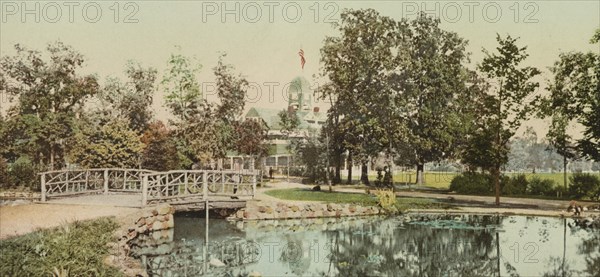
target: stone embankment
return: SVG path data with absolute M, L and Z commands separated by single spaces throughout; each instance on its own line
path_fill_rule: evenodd
M 113 255 L 111 255 L 104 261 L 108 264 L 122 269 L 126 276 L 148 276 L 144 266 L 140 261 L 135 259 L 131 254 L 139 251 L 146 252 L 155 252 L 169 253 L 172 249 L 171 245 L 173 241 L 174 227 L 174 218 L 175 208 L 167 204 L 145 209 L 124 218 L 121 222 L 122 226 L 118 233 L 118 243 L 111 245 Z
M 362 206 L 354 204 L 318 203 L 290 204 L 283 202 L 248 202 L 247 207 L 239 210 L 227 219 L 234 220 L 258 220 L 281 219 L 327 218 L 332 217 L 364 216 L 369 215 L 375 215 L 384 213 L 383 209 L 373 206 Z

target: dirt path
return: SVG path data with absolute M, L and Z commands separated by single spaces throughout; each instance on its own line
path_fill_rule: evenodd
M 448 194 L 413 191 L 400 191 L 395 194 L 401 197 L 406 197 L 435 199 L 456 205 L 457 210 L 410 210 L 416 212 L 460 213 L 491 214 L 553 216 L 569 216 L 572 214 L 565 211 L 571 201 L 561 200 L 551 200 L 526 198 L 500 197 L 501 207 L 495 206 L 495 197 L 491 196 L 481 196 Z M 276 189 L 281 189 L 298 188 L 309 189 L 313 186 L 294 183 L 279 182 L 270 184 L 266 188 L 258 190 L 256 199 L 270 201 L 280 201 L 282 200 L 264 194 L 265 191 Z M 346 187 L 337 187 L 333 186 L 334 191 L 341 192 L 365 193 L 365 189 L 358 189 Z M 578 203 L 585 205 L 592 205 L 600 203 L 578 201 Z M 590 211 L 585 214 L 599 215 L 600 211 Z M 286 200 L 286 202 L 307 202 L 305 201 L 294 201 Z
M 25 234 L 34 231 L 39 228 L 49 228 L 72 222 L 79 220 L 84 220 L 107 216 L 125 216 L 140 210 L 136 208 L 102 206 L 74 205 L 48 204 L 24 204 L 26 205 L 8 206 L 0 206 L 0 239 L 4 239 L 12 236 Z

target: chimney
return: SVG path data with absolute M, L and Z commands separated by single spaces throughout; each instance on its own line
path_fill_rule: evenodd
M 318 113 L 319 111 L 319 107 L 314 107 L 313 109 L 314 113 Z

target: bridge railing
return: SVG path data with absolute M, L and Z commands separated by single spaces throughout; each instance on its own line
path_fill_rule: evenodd
M 242 171 L 191 170 L 181 170 L 179 171 L 174 171 L 147 173 L 141 174 L 142 182 L 142 205 L 153 203 L 206 199 L 211 196 L 255 196 L 257 178 L 259 171 L 246 170 Z
M 108 193 L 109 191 L 128 192 L 142 192 L 142 174 L 155 172 L 149 170 L 137 169 L 103 168 L 105 169 L 86 169 L 49 171 L 40 173 L 41 185 L 41 200 L 46 201 L 47 197 L 65 196 L 88 193 Z

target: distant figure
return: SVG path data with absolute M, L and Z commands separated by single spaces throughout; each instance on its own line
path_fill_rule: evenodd
M 384 175 L 383 180 L 384 186 L 388 187 L 392 187 L 392 178 L 390 170 L 391 169 L 386 166 L 384 168 Z
M 233 184 L 233 194 L 237 194 L 239 183 L 241 183 L 241 176 L 237 175 L 234 175 L 232 178 Z M 236 196 L 232 196 L 229 198 L 234 199 L 238 199 L 240 198 Z
M 269 170 L 269 175 L 270 179 L 273 179 L 273 175 L 274 171 L 272 167 L 270 167 Z
M 312 190 L 315 191 L 321 191 L 321 189 L 320 185 L 317 185 L 313 187 Z

